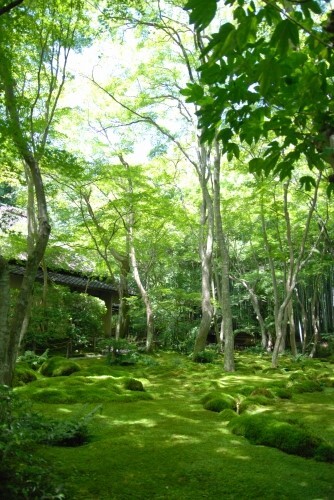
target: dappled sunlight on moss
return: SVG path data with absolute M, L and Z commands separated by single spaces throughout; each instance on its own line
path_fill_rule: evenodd
M 72 403 L 49 404 L 33 403 L 48 414 L 57 413 L 61 418 L 81 408 L 83 403 L 94 404 L 90 397 L 103 397 L 101 414 L 95 415 L 91 423 L 92 441 L 80 449 L 51 449 L 45 446 L 39 449 L 39 453 L 59 471 L 69 489 L 69 500 L 139 500 L 152 498 L 170 500 L 199 500 L 203 498 L 250 499 L 264 498 L 268 500 L 301 498 L 305 500 L 333 498 L 333 465 L 311 461 L 313 466 L 303 458 L 285 454 L 277 449 L 252 445 L 244 437 L 232 435 L 224 418 L 237 421 L 240 417 L 231 408 L 228 415 L 204 410 L 201 401 L 204 396 L 211 393 L 224 394 L 240 402 L 260 387 L 274 392 L 275 398 L 267 398 L 269 406 L 255 405 L 246 409 L 251 414 L 269 413 L 280 419 L 284 416 L 296 416 L 313 428 L 320 437 L 326 432 L 334 443 L 333 389 L 326 389 L 321 393 L 293 394 L 293 400 L 282 400 L 276 397 L 275 389 L 283 387 L 292 371 L 282 373 L 276 370 L 263 373 L 270 364 L 270 358 L 247 357 L 244 353 L 236 358 L 245 364 L 239 372 L 224 374 L 221 357 L 214 365 L 200 365 L 183 356 L 173 353 L 152 355 L 153 366 L 107 367 L 103 359 L 77 360 L 82 370 L 70 376 L 37 381 L 16 390 L 29 398 L 38 390 L 52 389 L 77 399 Z M 141 380 L 147 393 L 127 391 L 123 383 L 128 377 Z M 146 394 L 152 400 L 134 399 Z M 323 371 L 333 372 L 333 368 L 323 367 Z

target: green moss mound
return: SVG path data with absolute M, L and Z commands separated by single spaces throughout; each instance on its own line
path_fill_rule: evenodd
M 145 390 L 145 389 L 141 381 L 138 380 L 133 378 L 129 378 L 124 381 L 124 385 L 125 389 L 132 391 L 144 392 Z
M 315 392 L 319 392 L 323 391 L 323 386 L 318 381 L 314 380 L 309 380 L 307 379 L 302 381 L 291 384 L 289 387 L 292 393 L 298 393 Z
M 264 407 L 269 406 L 273 404 L 273 399 L 267 397 L 262 395 L 253 395 L 255 396 L 250 396 L 243 399 L 239 404 L 239 413 L 243 413 L 247 411 L 252 411 L 260 407 Z
M 78 377 L 57 377 L 38 380 L 24 387 L 17 388 L 18 393 L 37 402 L 49 404 L 74 404 L 79 402 L 82 404 L 97 403 L 124 402 L 128 402 L 140 400 L 151 400 L 152 396 L 144 391 L 124 390 L 124 379 L 116 378 L 109 376 Z
M 273 393 L 270 389 L 263 387 L 258 387 L 252 391 L 250 395 L 253 396 L 262 396 L 266 398 L 273 399 L 275 397 Z
M 36 380 L 37 380 L 37 376 L 34 370 L 29 367 L 28 365 L 24 364 L 17 364 L 15 368 L 15 370 L 13 382 L 13 386 L 15 387 L 27 384 Z
M 318 461 L 334 463 L 334 447 L 324 443 L 325 444 L 320 444 L 320 446 L 316 449 L 315 458 Z
M 283 399 L 290 399 L 292 398 L 292 394 L 291 390 L 283 388 L 279 388 L 275 389 L 275 394 L 278 398 Z
M 40 373 L 45 376 L 49 377 L 68 376 L 75 372 L 80 371 L 80 367 L 79 364 L 73 361 L 66 358 L 61 357 L 53 357 L 44 362 L 40 369 Z
M 227 394 L 216 392 L 209 394 L 205 395 L 202 399 L 204 409 L 215 412 L 219 413 L 226 409 L 230 409 L 232 410 L 236 408 L 236 403 L 233 397 Z
M 231 420 L 227 427 L 236 435 L 241 435 L 248 439 L 251 443 L 255 444 L 268 446 L 276 448 L 286 453 L 301 456 L 307 458 L 313 458 L 318 457 L 318 460 L 329 461 L 333 461 L 334 448 L 322 442 L 321 439 L 312 435 L 306 430 L 297 425 L 284 421 L 280 421 L 274 418 L 270 415 L 260 414 L 254 415 L 241 415 L 239 418 Z
M 219 413 L 219 416 L 222 421 L 224 421 L 228 422 L 237 417 L 238 417 L 237 413 L 233 410 L 229 408 L 227 408 L 225 409 Z

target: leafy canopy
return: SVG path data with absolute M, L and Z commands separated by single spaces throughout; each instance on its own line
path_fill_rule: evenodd
M 185 8 L 190 11 L 190 20 L 199 31 L 228 15 L 228 20 L 224 20 L 217 31 L 210 35 L 202 50 L 203 62 L 200 67 L 200 82 L 195 84 L 191 83 L 181 91 L 188 101 L 198 105 L 199 126 L 202 131 L 202 140 L 211 142 L 216 136 L 223 144 L 223 151 L 239 159 L 240 149 L 236 136 L 249 147 L 265 141 L 265 149 L 261 156 L 252 158 L 249 163 L 250 171 L 259 174 L 277 173 L 283 179 L 290 176 L 296 162 L 301 158 L 312 168 L 323 169 L 334 166 L 334 152 L 331 137 L 334 131 L 333 86 L 333 35 L 334 27 L 333 14 L 329 13 L 326 2 L 308 1 L 299 2 L 268 0 L 260 2 L 241 0 L 225 0 L 223 9 L 218 10 L 216 1 L 205 2 L 210 7 L 204 10 L 202 0 L 189 0 Z M 312 176 L 306 176 L 301 182 L 309 189 L 314 182 Z M 329 183 L 328 193 L 333 190 L 333 184 Z

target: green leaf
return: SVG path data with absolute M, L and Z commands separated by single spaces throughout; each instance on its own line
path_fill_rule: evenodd
M 205 53 L 212 51 L 212 55 L 209 61 L 212 63 L 220 59 L 230 51 L 230 49 L 235 49 L 236 42 L 235 38 L 236 30 L 234 25 L 228 22 L 221 26 L 218 33 L 213 34 L 209 43 L 207 47 L 204 52 Z
M 274 173 L 278 173 L 280 178 L 280 181 L 283 181 L 286 177 L 290 178 L 291 176 L 291 172 L 293 171 L 294 167 L 293 163 L 292 163 L 288 161 L 283 161 L 279 163 L 278 163 L 276 167 L 275 168 Z
M 300 181 L 301 187 L 305 189 L 305 191 L 311 191 L 312 187 L 314 187 L 316 186 L 316 182 L 314 178 L 311 176 L 302 176 L 300 179 Z
M 257 31 L 257 19 L 255 15 L 249 15 L 243 19 L 239 26 L 237 30 L 236 36 L 237 44 L 240 49 L 244 47 L 249 43 L 253 43 L 256 41 Z
M 186 10 L 191 11 L 189 15 L 190 23 L 194 25 L 196 29 L 201 31 L 208 26 L 213 19 L 216 13 L 218 0 L 206 0 L 204 3 L 203 0 L 188 0 L 188 1 L 184 8 Z
M 204 91 L 203 87 L 196 83 L 188 83 L 186 88 L 180 90 L 181 95 L 183 95 L 187 97 L 186 102 L 190 102 L 197 103 L 204 97 Z
M 299 31 L 297 25 L 289 19 L 285 19 L 278 24 L 271 38 L 270 42 L 272 46 L 276 47 L 277 51 L 281 57 L 284 57 L 287 53 L 292 44 L 295 49 L 299 44 Z
M 329 199 L 330 198 L 331 198 L 332 193 L 334 193 L 334 184 L 332 183 L 331 183 L 327 186 L 326 193 Z
M 261 174 L 264 169 L 264 159 L 262 158 L 253 158 L 253 159 L 249 161 L 249 172 L 252 173 Z
M 222 62 L 219 64 L 203 64 L 199 69 L 201 76 L 201 83 L 209 85 L 218 83 L 222 83 L 225 81 L 228 71 L 227 65 Z
M 260 62 L 258 66 L 258 70 L 260 71 L 259 80 L 259 88 L 260 92 L 263 96 L 267 96 L 270 91 L 271 90 L 277 87 L 277 83 L 280 78 L 282 73 L 282 69 L 280 65 L 274 58 L 271 58 Z

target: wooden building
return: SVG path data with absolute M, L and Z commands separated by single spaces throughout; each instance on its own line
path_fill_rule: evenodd
M 103 300 L 107 309 L 104 321 L 104 330 L 105 336 L 111 336 L 111 320 L 113 310 L 118 309 L 119 303 L 119 298 L 117 288 L 113 285 L 99 280 L 86 277 L 79 273 L 60 270 L 56 271 L 47 270 L 47 277 L 50 282 L 68 287 L 71 291 L 76 292 L 85 293 Z M 25 266 L 15 263 L 10 263 L 10 285 L 13 287 L 20 288 L 25 270 Z M 43 270 L 39 269 L 36 277 L 36 281 L 43 282 L 44 278 Z

